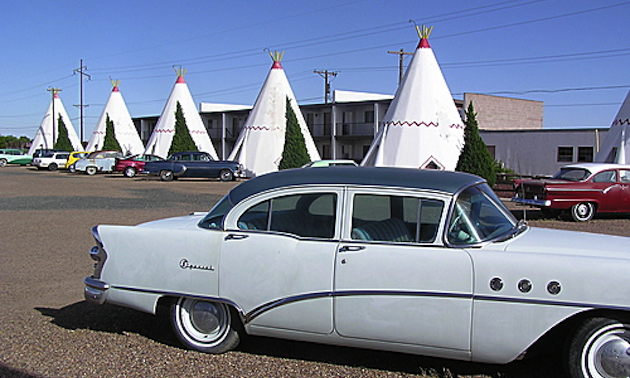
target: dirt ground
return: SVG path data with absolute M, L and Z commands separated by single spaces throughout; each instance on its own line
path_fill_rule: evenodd
M 31 167 L 8 166 L 0 169 L 0 312 L 0 377 L 161 377 L 170 376 L 325 377 L 354 376 L 358 377 L 459 376 L 490 377 L 555 377 L 563 375 L 554 361 L 538 360 L 516 362 L 505 366 L 466 363 L 398 354 L 334 347 L 261 338 L 248 338 L 236 351 L 217 356 L 203 354 L 181 349 L 171 333 L 168 320 L 127 309 L 110 306 L 94 306 L 84 302 L 82 279 L 92 273 L 92 262 L 87 253 L 94 244 L 90 229 L 97 224 L 119 224 L 132 225 L 151 220 L 209 210 L 216 201 L 237 183 L 192 179 L 165 183 L 144 177 L 129 179 L 119 175 L 102 174 L 92 177 L 60 171 L 38 171 Z M 627 215 L 600 217 L 586 224 L 542 219 L 539 211 L 531 210 L 526 215 L 531 225 L 630 236 L 630 220 Z M 510 207 L 521 218 L 523 208 Z

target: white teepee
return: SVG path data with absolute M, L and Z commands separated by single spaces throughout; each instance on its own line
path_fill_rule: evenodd
M 218 160 L 218 156 L 193 100 L 192 96 L 184 79 L 185 71 L 181 68 L 177 70 L 177 80 L 174 86 L 153 132 L 145 148 L 145 153 L 167 158 L 175 132 L 175 127 L 176 119 L 175 114 L 178 102 L 180 103 L 189 132 L 199 151 L 206 152 L 210 154 L 215 160 Z
M 284 53 L 277 52 L 271 55 L 274 62 L 252 109 L 242 129 L 228 160 L 234 160 L 242 164 L 248 177 L 257 176 L 278 170 L 278 166 L 281 160 L 284 147 L 286 124 L 286 104 L 287 98 L 299 123 L 309 156 L 312 161 L 321 159 L 294 95 L 282 66 L 280 62 Z
M 52 149 L 59 136 L 59 128 L 58 130 L 59 116 L 62 119 L 68 133 L 68 137 L 75 151 L 81 151 L 83 149 L 75 130 L 59 96 L 57 90 L 53 90 L 53 98 L 36 134 L 34 138 L 28 153 L 32 155 L 37 149 Z M 53 117 L 53 111 L 55 114 Z
M 108 116 L 114 127 L 114 135 L 120 146 L 123 153 L 133 155 L 144 153 L 144 147 L 136 129 L 121 93 L 118 88 L 120 81 L 112 81 L 113 88 L 108 100 L 89 141 L 85 151 L 95 151 L 103 148 L 107 125 L 106 121 Z
M 416 26 L 421 39 L 398 90 L 383 119 L 383 123 L 371 145 L 361 165 L 366 166 L 390 166 L 416 168 L 432 168 L 444 170 L 455 170 L 464 141 L 464 124 L 457 110 L 448 87 L 427 38 L 432 29 L 423 27 L 421 32 Z
M 630 164 L 630 90 L 614 119 L 610 128 L 606 135 L 601 148 L 594 160 L 595 162 L 604 163 Z

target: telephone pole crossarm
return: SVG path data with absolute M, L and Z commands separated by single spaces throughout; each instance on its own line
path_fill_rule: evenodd
M 406 55 L 413 55 L 413 53 L 407 52 L 404 51 L 404 49 L 400 49 L 400 51 L 389 51 L 387 52 L 391 54 L 395 54 L 399 55 L 399 86 L 402 81 L 404 70 L 404 65 L 403 63 L 405 54 Z
M 325 80 L 325 104 L 328 104 L 330 96 L 330 82 L 329 78 L 332 77 L 336 77 L 338 74 L 338 72 L 334 72 L 326 70 L 322 71 L 317 70 L 313 71 L 323 77 Z

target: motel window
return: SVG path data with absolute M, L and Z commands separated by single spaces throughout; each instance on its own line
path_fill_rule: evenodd
M 594 151 L 593 147 L 578 147 L 578 157 L 577 161 L 580 162 L 593 162 Z
M 572 162 L 573 160 L 573 147 L 558 147 L 558 151 L 557 160 L 559 162 Z
M 368 110 L 370 111 L 365 111 L 364 116 L 364 123 L 373 123 L 374 121 L 374 111 L 372 110 Z

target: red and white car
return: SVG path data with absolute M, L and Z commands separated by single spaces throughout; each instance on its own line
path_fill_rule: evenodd
M 146 162 L 155 161 L 161 161 L 165 159 L 155 155 L 145 154 L 139 154 L 117 160 L 114 167 L 114 171 L 122 173 L 125 177 L 133 178 L 139 173 L 143 171 L 144 166 Z
M 515 194 L 511 201 L 523 204 L 538 207 L 548 216 L 557 216 L 563 213 L 568 213 L 572 219 L 579 222 L 591 220 L 596 213 L 630 213 L 630 165 L 592 163 L 571 164 L 564 167 L 550 179 L 534 180 L 515 180 Z

